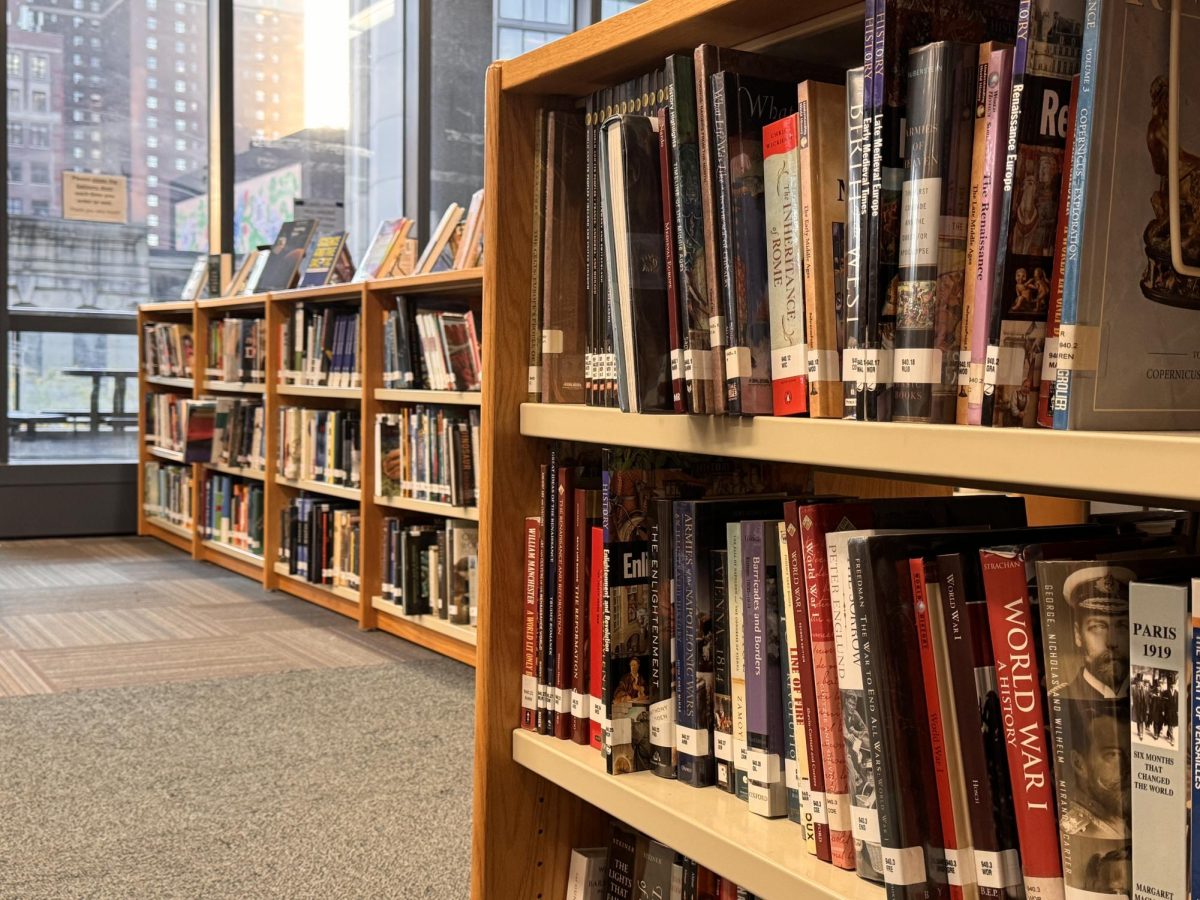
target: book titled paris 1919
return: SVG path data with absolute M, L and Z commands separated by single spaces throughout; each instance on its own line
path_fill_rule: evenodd
M 1168 140 L 1170 3 L 1133 4 L 1104 0 L 1085 22 L 1084 39 L 1087 63 L 1081 74 L 1072 167 L 1068 247 L 1054 404 L 1054 427 L 1111 430 L 1200 428 L 1200 279 L 1193 270 L 1181 271 L 1175 262 L 1169 210 L 1170 182 Z M 1186 266 L 1200 265 L 1200 199 L 1195 186 L 1200 176 L 1200 98 L 1192 88 L 1200 75 L 1200 55 L 1194 52 L 1200 29 L 1200 17 L 1190 4 L 1181 9 L 1180 97 L 1178 111 L 1179 255 Z

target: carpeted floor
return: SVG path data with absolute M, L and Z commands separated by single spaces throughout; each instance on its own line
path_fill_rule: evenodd
M 0 758 L 0 898 L 445 898 L 468 896 L 474 671 L 383 635 L 362 635 L 336 616 L 297 600 L 264 593 L 243 578 L 163 552 L 155 542 L 127 541 L 0 543 L 0 699 Z

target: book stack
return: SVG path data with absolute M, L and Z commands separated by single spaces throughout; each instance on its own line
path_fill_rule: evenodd
M 266 337 L 265 322 L 263 318 L 227 317 L 223 319 L 210 321 L 208 327 L 207 359 L 209 363 L 205 375 L 211 382 L 260 383 L 265 381 Z
M 1200 253 L 1187 236 L 1200 231 L 1200 204 L 1181 198 L 1174 237 L 1168 210 L 1167 150 L 1160 139 L 1168 117 L 1168 16 L 1111 2 L 1085 16 L 1083 0 L 1013 0 L 946 7 L 880 0 L 867 6 L 861 68 L 841 71 L 708 45 L 666 58 L 662 67 L 586 98 L 583 111 L 544 109 L 537 118 L 529 372 L 530 400 L 618 407 L 624 411 L 824 417 L 983 426 L 1112 429 L 1193 429 L 1200 425 L 1200 384 L 1194 365 L 1194 320 L 1200 284 L 1192 269 Z M 1187 155 L 1200 145 L 1200 126 L 1188 117 L 1179 137 Z M 1112 166 L 1112 147 L 1122 147 L 1122 166 Z
M 1027 528 L 1023 499 L 996 495 L 859 501 L 765 492 L 760 470 L 639 450 L 604 450 L 600 462 L 553 447 L 543 471 L 542 509 L 527 519 L 521 727 L 595 747 L 614 777 L 641 771 L 739 797 L 755 815 L 792 820 L 808 853 L 908 897 L 958 888 L 1010 897 L 1046 890 L 1130 896 L 1135 882 L 1151 897 L 1188 891 L 1187 835 L 1189 784 L 1187 718 L 1194 697 L 1186 670 L 1189 609 L 1200 601 L 1200 565 L 1180 515 L 1171 529 L 1151 528 L 1134 516 L 1073 526 Z
M 361 484 L 361 429 L 358 411 L 313 409 L 296 407 L 284 407 L 279 410 L 279 442 L 278 473 L 288 480 L 311 481 L 356 488 Z
M 448 504 L 460 507 L 475 506 L 478 502 L 476 462 L 479 458 L 479 409 L 466 410 L 418 404 L 395 413 L 378 415 L 375 422 L 377 451 L 375 477 L 381 497 L 405 498 Z
M 358 308 L 325 304 L 296 303 L 294 311 L 282 327 L 280 384 L 354 388 L 361 384 L 361 358 L 359 338 L 360 314 Z
M 182 453 L 187 445 L 192 411 L 197 408 L 197 402 L 172 393 L 148 393 L 144 395 L 145 418 L 145 441 L 152 446 L 169 451 Z M 204 418 L 202 413 L 198 418 Z
M 174 465 L 152 460 L 145 463 L 143 473 L 144 493 L 143 508 L 147 515 L 163 519 L 182 528 L 191 529 L 193 524 L 192 503 L 193 475 L 190 466 Z
M 396 308 L 386 311 L 384 322 L 384 388 L 466 391 L 481 390 L 481 359 L 474 314 L 470 309 L 446 304 L 435 304 L 428 301 L 414 302 L 404 295 L 395 297 Z
M 451 623 L 475 626 L 478 607 L 478 527 L 472 523 L 450 520 L 440 524 L 412 524 L 389 518 L 384 520 L 383 547 L 382 599 L 401 607 L 404 615 L 434 615 Z
M 301 494 L 281 511 L 279 561 L 287 565 L 288 574 L 313 584 L 328 585 L 358 590 L 361 550 L 360 537 L 360 515 L 358 507 L 348 502 Z
M 236 548 L 258 556 L 263 554 L 263 527 L 264 489 L 261 483 L 211 471 L 203 482 L 200 529 L 202 538 Z
M 210 400 L 214 410 L 212 440 L 209 458 L 205 461 L 231 467 L 247 469 L 261 473 L 265 471 L 265 410 L 262 400 L 220 397 Z
M 170 323 L 148 323 L 143 326 L 143 363 L 145 374 L 153 376 L 178 377 L 192 377 L 193 347 L 192 328 L 190 324 Z

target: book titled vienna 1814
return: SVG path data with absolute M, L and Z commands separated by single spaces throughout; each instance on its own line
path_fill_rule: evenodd
M 294 286 L 302 262 L 307 254 L 317 229 L 317 221 L 309 219 L 302 219 L 284 223 L 281 227 L 277 237 L 270 250 L 270 254 L 256 283 L 255 291 L 285 291 Z
M 944 41 L 912 49 L 908 63 L 907 157 L 900 212 L 899 277 L 896 302 L 895 350 L 893 360 L 893 417 L 894 421 L 952 423 L 956 412 L 958 370 L 971 173 L 972 121 L 977 45 Z
M 1072 169 L 1068 247 L 1054 404 L 1054 427 L 1093 429 L 1192 429 L 1200 427 L 1200 282 L 1194 271 L 1179 271 L 1176 255 L 1186 267 L 1200 265 L 1200 199 L 1195 186 L 1200 177 L 1200 128 L 1194 86 L 1200 73 L 1200 57 L 1193 50 L 1200 35 L 1200 17 L 1190 4 L 1181 9 L 1180 85 L 1185 86 L 1178 100 L 1178 234 L 1172 237 L 1168 139 L 1169 99 L 1168 76 L 1170 3 L 1136 5 L 1105 0 L 1086 21 L 1084 40 L 1086 64 L 1081 74 Z
M 1189 588 L 1184 584 L 1134 582 L 1129 585 L 1130 648 L 1131 760 L 1132 826 L 1137 834 L 1154 836 L 1134 842 L 1132 872 L 1133 900 L 1184 900 L 1188 895 L 1187 838 L 1189 787 L 1188 756 L 1193 739 L 1188 728 L 1188 700 Z

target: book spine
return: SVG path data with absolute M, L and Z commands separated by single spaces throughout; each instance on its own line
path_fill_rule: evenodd
M 825 809 L 829 828 L 831 860 L 838 868 L 853 869 L 855 865 L 845 748 L 843 743 L 841 694 L 838 685 L 838 662 L 834 634 L 833 611 L 831 605 L 823 519 L 820 507 L 806 507 L 793 513 L 785 511 L 790 523 L 799 524 L 805 603 L 811 647 L 816 715 L 815 726 L 825 777 Z
M 670 150 L 668 112 L 665 108 L 658 111 L 658 126 L 662 220 L 668 332 L 669 360 L 672 405 L 675 412 L 687 412 L 687 403 L 684 372 L 684 349 L 679 306 L 679 295 L 676 265 L 676 246 L 674 230 L 674 208 L 672 190 L 674 176 Z
M 584 251 L 585 295 L 588 313 L 584 367 L 585 404 L 591 406 L 597 405 L 596 379 L 597 331 L 597 313 L 600 303 L 596 280 L 596 262 L 597 258 L 595 216 L 596 165 L 597 161 L 596 145 L 597 119 L 599 114 L 596 108 L 596 95 L 588 95 L 585 104 L 585 142 Z
M 743 595 L 743 579 L 742 538 L 739 522 L 727 524 L 726 594 L 729 620 L 730 682 L 733 745 L 732 750 L 733 788 L 739 799 L 748 800 L 748 767 L 746 670 Z
M 763 127 L 763 151 L 769 304 L 770 308 L 771 368 L 773 411 L 776 416 L 802 415 L 808 408 L 808 382 L 803 287 L 804 261 L 800 244 L 801 198 L 799 176 L 799 149 L 801 132 L 808 138 L 808 105 L 805 99 L 797 113 Z
M 611 467 L 611 451 L 604 450 L 602 454 L 603 465 L 602 476 L 602 507 L 601 604 L 602 614 L 601 643 L 602 673 L 600 685 L 600 700 L 601 750 L 605 757 L 609 773 L 612 774 L 612 721 L 610 717 L 609 692 L 614 672 L 613 652 L 611 634 L 613 614 L 610 572 L 611 542 L 615 535 L 611 509 L 613 488 Z
M 1188 737 L 1190 752 L 1190 767 L 1191 781 L 1190 794 L 1192 810 L 1200 810 L 1200 579 L 1193 579 L 1191 583 L 1190 627 L 1190 660 L 1191 668 L 1190 689 L 1191 707 L 1189 720 L 1191 727 Z M 1200 897 L 1200 827 L 1193 821 L 1190 827 L 1189 843 L 1190 855 L 1190 897 Z
M 786 790 L 783 778 L 782 754 L 783 730 L 779 645 L 777 540 L 762 521 L 741 522 L 742 542 L 742 574 L 748 763 L 748 801 L 751 812 L 767 817 L 786 816 Z
M 675 567 L 676 595 L 676 637 L 677 655 L 675 701 L 676 705 L 676 746 L 679 756 L 679 780 L 696 788 L 714 784 L 714 769 L 711 749 L 712 714 L 711 701 L 714 685 L 712 662 L 711 629 L 705 630 L 705 623 L 712 623 L 711 595 L 705 590 L 697 568 L 699 561 L 696 544 L 696 516 L 694 502 L 677 500 L 674 505 L 674 533 L 677 563 Z
M 675 779 L 677 773 L 674 689 L 674 640 L 673 517 L 671 500 L 652 500 L 653 520 L 650 525 L 650 663 L 649 680 L 651 766 L 656 776 Z
M 571 721 L 571 661 L 573 640 L 570 628 L 573 617 L 571 606 L 574 590 L 572 582 L 574 564 L 570 557 L 574 516 L 574 467 L 564 466 L 557 470 L 555 481 L 554 527 L 554 635 L 554 733 L 559 739 L 570 739 Z
M 599 752 L 604 750 L 605 707 L 604 698 L 604 645 L 605 625 L 603 597 L 604 593 L 604 528 L 593 526 L 590 530 L 589 603 L 588 676 L 589 719 L 587 737 L 587 744 Z
M 866 271 L 865 264 L 862 209 L 865 199 L 863 188 L 867 148 L 865 124 L 864 67 L 847 72 L 846 91 L 847 216 L 846 223 L 846 290 L 844 304 L 838 315 L 836 347 L 841 349 L 841 401 L 827 414 L 843 418 L 854 418 L 856 402 L 855 360 L 860 346 L 859 316 L 863 301 Z M 825 416 L 825 408 L 820 402 L 820 386 L 814 401 L 814 415 Z M 867 12 L 868 28 L 873 17 Z
M 874 47 L 872 76 L 870 202 L 866 238 L 870 275 L 866 302 L 863 311 L 863 397 L 860 403 L 860 418 L 870 421 L 886 421 L 891 419 L 891 356 L 895 318 L 888 310 L 896 269 L 894 253 L 896 235 L 894 225 L 885 225 L 884 219 L 889 217 L 898 224 L 899 198 L 893 184 L 902 184 L 902 164 L 899 132 L 903 120 L 902 111 L 890 106 L 885 88 L 887 78 L 893 74 L 885 71 L 886 49 L 897 40 L 895 15 L 888 17 L 888 11 L 895 5 L 884 0 L 876 0 L 873 31 Z M 893 34 L 888 42 L 889 20 Z
M 541 570 L 540 559 L 542 542 L 540 517 L 527 517 L 525 521 L 525 590 L 523 644 L 522 694 L 521 727 L 526 730 L 538 731 L 538 634 L 538 602 Z
M 590 526 L 588 517 L 590 492 L 583 488 L 577 488 L 574 495 L 571 557 L 573 569 L 571 576 L 572 594 L 570 687 L 571 691 L 571 707 L 570 740 L 585 745 L 588 741 L 589 704 L 587 671 L 588 619 L 590 588 L 589 574 Z
M 1133 842 L 1132 880 L 1134 900 L 1161 900 L 1188 896 L 1188 756 L 1191 740 L 1182 726 L 1188 722 L 1187 657 L 1189 599 L 1187 586 L 1133 582 L 1129 587 L 1131 730 L 1131 761 L 1132 829 L 1141 839 Z
M 1064 888 L 1058 844 L 1058 823 L 1048 747 L 1035 626 L 1024 561 L 1014 553 L 983 550 L 980 557 L 1002 714 L 1005 722 L 1006 748 L 1010 771 L 1021 775 L 1012 780 L 1022 871 L 1029 900 L 1063 900 Z
M 711 89 L 712 105 L 712 125 L 714 132 L 714 159 L 717 211 L 715 233 L 716 243 L 709 248 L 720 257 L 721 324 L 724 330 L 721 343 L 724 353 L 724 411 L 733 416 L 741 413 L 740 352 L 737 336 L 740 332 L 736 296 L 736 260 L 733 236 L 731 177 L 729 166 L 729 119 L 727 81 L 727 72 L 713 75 Z M 736 89 L 733 102 L 737 102 Z
M 734 774 L 733 732 L 732 725 L 731 639 L 727 584 L 727 549 L 712 549 L 709 554 L 709 575 L 713 613 L 714 675 L 713 702 L 713 753 L 716 785 L 723 790 L 732 793 L 736 792 L 736 780 Z
M 712 89 L 711 78 L 718 70 L 718 50 L 714 45 L 706 44 L 696 49 L 694 56 L 695 86 L 704 243 L 704 266 L 709 334 L 710 381 L 712 385 L 711 402 L 708 411 L 717 414 L 726 413 L 724 352 L 725 348 L 721 258 L 717 250 L 719 246 L 719 212 L 715 141 L 716 133 L 712 115 Z
M 1062 184 L 1056 234 L 1051 289 L 1050 306 L 1047 317 L 1043 365 L 1039 390 L 1037 422 L 1040 427 L 1053 428 L 1053 411 L 1056 389 L 1056 376 L 1059 334 L 1061 327 L 1064 278 L 1066 264 L 1070 190 L 1074 144 L 1075 120 L 1072 116 L 1068 121 L 1063 163 Z M 1077 105 L 1080 79 L 1077 75 L 1072 81 L 1070 108 L 1075 109 Z

